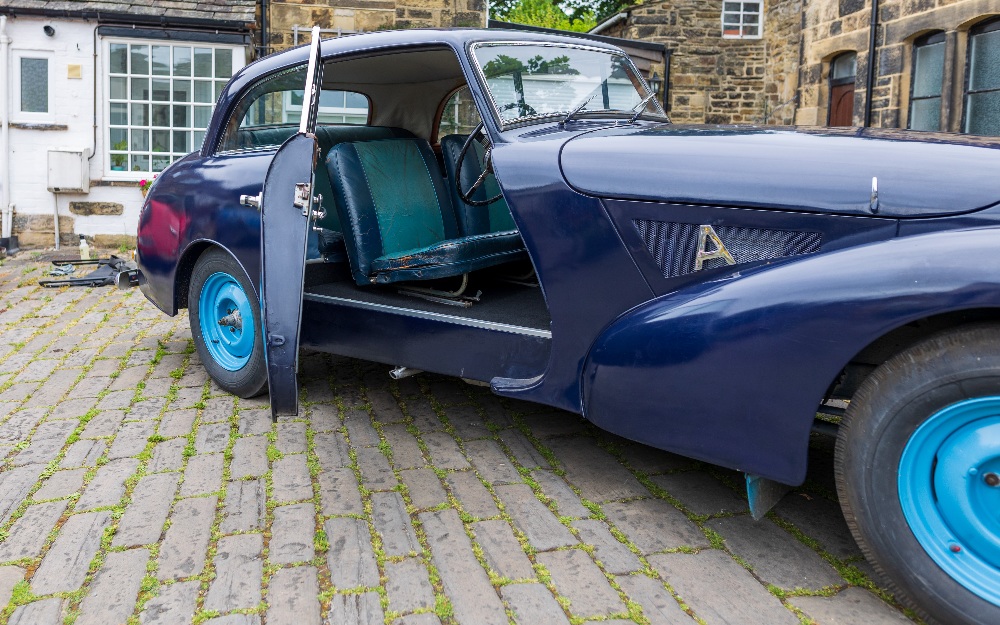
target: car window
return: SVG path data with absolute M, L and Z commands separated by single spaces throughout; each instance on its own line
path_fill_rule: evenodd
M 470 92 L 468 86 L 464 86 L 453 93 L 447 101 L 442 110 L 438 133 L 438 139 L 453 134 L 468 134 L 480 123 L 481 119 Z
M 303 106 L 303 88 L 307 69 L 303 66 L 267 78 L 256 85 L 245 95 L 234 110 L 219 148 L 221 151 L 272 148 L 280 145 L 297 130 Z M 350 124 L 363 125 L 368 122 L 370 105 L 367 97 L 359 93 L 337 90 L 322 90 L 320 96 L 318 124 Z

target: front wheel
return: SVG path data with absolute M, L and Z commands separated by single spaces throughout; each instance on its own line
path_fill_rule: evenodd
M 211 378 L 223 389 L 242 398 L 256 397 L 266 389 L 267 377 L 261 334 L 260 310 L 252 286 L 240 265 L 227 252 L 214 248 L 205 252 L 198 260 L 191 277 L 188 300 L 191 330 L 199 356 Z
M 945 332 L 909 349 L 881 365 L 859 389 L 850 406 L 838 436 L 836 455 L 838 491 L 846 519 L 860 546 L 900 599 L 930 621 L 945 624 L 1000 624 L 1000 328 L 981 326 Z

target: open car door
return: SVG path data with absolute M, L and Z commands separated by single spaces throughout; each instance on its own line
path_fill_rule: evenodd
M 261 311 L 272 417 L 298 414 L 298 356 L 308 229 L 313 218 L 312 211 L 319 203 L 313 201 L 314 171 L 318 154 L 318 143 L 314 134 L 322 76 L 319 27 L 313 29 L 310 57 L 304 90 L 302 114 L 298 133 L 287 139 L 274 156 L 264 182 L 261 200 Z

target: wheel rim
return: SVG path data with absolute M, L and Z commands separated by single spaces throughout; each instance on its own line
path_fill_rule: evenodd
M 208 352 L 219 365 L 230 371 L 236 371 L 245 366 L 251 357 L 255 341 L 255 331 L 253 313 L 250 301 L 239 282 L 229 274 L 218 272 L 208 277 L 199 295 L 199 323 L 202 336 Z
M 915 431 L 905 446 L 900 462 L 898 482 L 901 507 L 912 532 L 927 554 L 950 576 L 968 590 L 992 604 L 1000 606 L 1000 397 L 986 397 L 960 401 L 934 414 Z

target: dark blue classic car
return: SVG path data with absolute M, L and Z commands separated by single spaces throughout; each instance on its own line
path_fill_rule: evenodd
M 296 414 L 298 347 L 386 363 L 397 377 L 424 370 L 487 383 L 498 394 L 580 413 L 599 427 L 636 441 L 746 472 L 751 510 L 760 516 L 784 489 L 805 479 L 810 432 L 837 429 L 837 484 L 845 515 L 864 551 L 902 598 L 930 622 L 1000 624 L 1000 163 L 1000 144 L 988 139 L 884 130 L 689 126 L 672 125 L 629 59 L 613 46 L 572 38 L 513 32 L 429 31 L 378 32 L 326 41 L 263 58 L 237 74 L 222 93 L 201 150 L 170 166 L 154 183 L 140 217 L 138 250 L 141 290 L 168 316 L 187 307 L 199 356 L 218 385 L 244 398 L 269 390 L 274 416 Z

